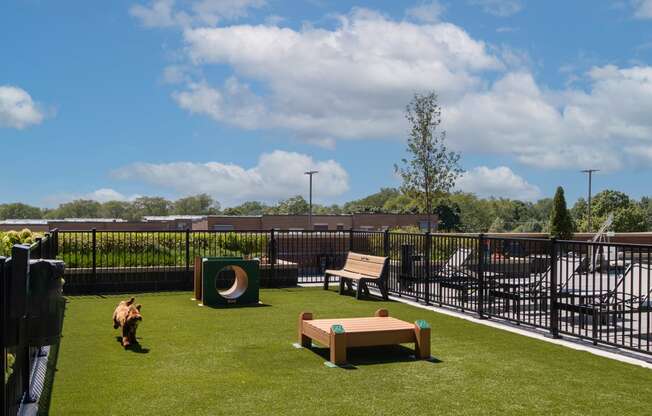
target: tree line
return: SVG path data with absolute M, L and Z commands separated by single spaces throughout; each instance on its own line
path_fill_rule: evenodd
M 222 209 L 219 203 L 206 193 L 172 201 L 161 197 L 143 197 L 130 201 L 110 201 L 102 203 L 95 201 L 82 199 L 64 203 L 53 209 L 45 209 L 21 203 L 0 204 L 0 219 L 118 218 L 136 221 L 146 216 L 187 215 L 260 215 L 264 214 L 299 215 L 308 213 L 309 203 L 301 196 L 294 196 L 270 205 L 259 201 L 248 201 L 239 205 Z M 501 198 L 481 198 L 471 193 L 453 192 L 439 196 L 433 201 L 438 230 L 461 232 L 550 232 L 550 220 L 553 209 L 553 198 L 545 198 L 532 202 Z M 652 197 L 644 197 L 637 200 L 622 192 L 611 190 L 605 190 L 592 197 L 592 229 L 588 230 L 587 203 L 584 198 L 579 198 L 569 210 L 573 230 L 580 232 L 596 231 L 610 213 L 614 213 L 613 231 L 621 232 L 652 231 Z M 379 192 L 342 204 L 322 205 L 313 203 L 313 214 L 386 213 L 413 214 L 425 212 L 425 208 L 417 197 L 412 196 L 397 188 L 382 188 Z

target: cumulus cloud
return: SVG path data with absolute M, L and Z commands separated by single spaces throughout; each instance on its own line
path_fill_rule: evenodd
M 147 5 L 137 4 L 132 6 L 129 11 L 132 16 L 140 20 L 144 27 L 171 27 L 175 26 L 186 27 L 194 25 L 206 25 L 213 26 L 223 20 L 232 20 L 248 16 L 249 9 L 262 7 L 266 4 L 266 0 L 195 0 L 179 4 L 174 0 L 151 0 Z
M 218 122 L 246 129 L 272 129 L 285 131 L 306 142 L 330 148 L 342 139 L 404 139 L 407 131 L 403 108 L 415 92 L 437 90 L 443 109 L 443 126 L 449 133 L 449 146 L 456 151 L 506 155 L 528 165 L 546 168 L 598 167 L 614 171 L 632 163 L 647 163 L 652 145 L 652 66 L 621 67 L 611 66 L 594 67 L 581 76 L 583 89 L 572 87 L 554 90 L 538 83 L 531 71 L 528 56 L 508 48 L 485 44 L 457 26 L 446 22 L 398 21 L 366 9 L 354 9 L 348 15 L 338 16 L 339 24 L 327 29 L 307 25 L 299 29 L 277 27 L 273 24 L 186 28 L 183 32 L 185 61 L 166 70 L 162 79 L 175 85 L 172 97 L 180 107 L 191 113 L 209 117 Z M 232 71 L 221 83 L 209 82 L 205 76 L 215 65 Z M 428 7 L 438 3 L 422 3 L 420 7 Z
M 641 19 L 648 19 L 652 18 L 652 0 L 633 0 L 632 3 L 634 7 L 634 17 Z
M 409 17 L 414 19 L 418 21 L 431 23 L 438 22 L 445 9 L 446 8 L 437 1 L 433 1 L 428 3 L 423 3 L 417 6 L 407 9 L 406 14 Z
M 184 36 L 190 60 L 196 65 L 226 64 L 233 68 L 234 74 L 223 86 L 211 86 L 203 82 L 188 83 L 188 89 L 176 91 L 173 95 L 180 106 L 192 112 L 205 114 L 219 121 L 249 128 L 287 128 L 306 141 L 331 142 L 335 139 L 394 137 L 404 134 L 403 108 L 414 92 L 435 89 L 442 95 L 456 96 L 482 83 L 477 74 L 482 71 L 494 71 L 503 67 L 501 61 L 488 53 L 484 43 L 473 39 L 459 27 L 445 23 L 424 25 L 403 21 L 393 21 L 369 10 L 357 9 L 349 16 L 341 16 L 339 26 L 333 30 L 305 27 L 300 30 L 264 25 L 253 26 L 245 25 L 185 30 Z M 267 94 L 255 93 L 248 85 L 248 81 L 264 84 Z
M 501 17 L 505 17 L 510 16 L 517 13 L 523 9 L 523 4 L 521 0 L 469 0 L 470 4 L 475 5 L 481 6 L 483 10 L 487 13 L 497 16 Z
M 126 195 L 115 190 L 110 188 L 100 188 L 90 193 L 83 195 L 80 199 L 87 199 L 94 200 L 101 203 L 111 201 L 131 201 L 141 196 L 137 194 L 130 195 Z
M 460 190 L 473 193 L 481 197 L 500 197 L 523 200 L 535 200 L 541 198 L 542 194 L 540 189 L 536 186 L 529 183 L 523 178 L 512 171 L 509 167 L 503 166 L 492 168 L 481 166 L 466 172 L 458 179 L 456 187 Z
M 28 92 L 18 87 L 6 85 L 0 85 L 0 127 L 4 127 L 22 129 L 31 125 L 40 124 L 45 116 L 39 109 L 37 105 L 32 99 Z
M 220 201 L 231 204 L 251 199 L 274 201 L 304 192 L 308 185 L 308 179 L 304 172 L 308 170 L 316 170 L 320 173 L 314 177 L 315 198 L 339 196 L 348 190 L 348 173 L 334 160 L 318 161 L 304 154 L 277 150 L 261 155 L 256 166 L 247 168 L 238 165 L 215 162 L 200 163 L 188 162 L 177 162 L 156 164 L 152 163 L 137 163 L 120 168 L 111 173 L 114 178 L 125 180 L 136 180 L 184 194 L 208 193 Z

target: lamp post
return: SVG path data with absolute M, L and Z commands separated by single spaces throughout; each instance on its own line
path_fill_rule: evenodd
M 303 173 L 309 176 L 309 226 L 311 230 L 312 228 L 312 191 L 313 175 L 319 172 L 315 170 L 310 170 Z
M 598 172 L 600 170 L 594 169 L 587 169 L 580 172 L 589 174 L 588 175 L 588 228 L 590 232 L 591 230 L 592 221 L 591 218 L 591 209 L 592 187 L 592 175 L 594 172 Z

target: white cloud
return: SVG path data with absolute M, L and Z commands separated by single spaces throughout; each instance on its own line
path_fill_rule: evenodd
M 414 92 L 435 89 L 442 95 L 459 95 L 481 83 L 476 73 L 503 68 L 500 60 L 488 54 L 484 43 L 474 40 L 464 31 L 452 24 L 419 25 L 414 23 L 391 21 L 369 10 L 357 9 L 349 16 L 340 16 L 340 25 L 334 31 L 308 27 L 298 31 L 266 25 L 252 26 L 246 25 L 186 30 L 184 36 L 191 61 L 197 65 L 228 64 L 236 74 L 221 87 L 213 87 L 203 82 L 190 83 L 185 91 L 176 91 L 173 96 L 182 107 L 196 113 L 204 113 L 219 121 L 249 128 L 284 128 L 309 141 L 330 141 L 343 138 L 396 137 L 404 134 L 403 108 Z M 256 93 L 239 79 L 251 80 L 265 85 L 266 94 Z M 242 108 L 238 108 L 232 101 L 238 101 Z
M 633 0 L 632 3 L 634 7 L 634 17 L 642 19 L 648 19 L 652 18 L 652 0 Z
M 632 160 L 624 149 L 628 147 L 652 148 L 652 120 L 647 116 L 652 110 L 652 67 L 638 67 L 623 69 L 611 66 L 593 68 L 588 75 L 590 87 L 587 92 L 579 90 L 547 91 L 539 87 L 530 73 L 510 73 L 498 81 L 487 91 L 469 93 L 446 111 L 447 125 L 450 135 L 458 140 L 457 147 L 483 152 L 510 154 L 528 165 L 550 168 L 572 168 L 594 166 L 609 170 L 619 169 Z
M 114 178 L 125 180 L 136 180 L 184 194 L 208 193 L 221 202 L 228 205 L 251 199 L 272 201 L 307 192 L 308 180 L 304 172 L 312 169 L 320 171 L 314 178 L 314 198 L 339 196 L 348 190 L 348 173 L 334 160 L 318 161 L 304 154 L 277 150 L 261 155 L 256 166 L 248 168 L 233 164 L 226 164 L 218 162 L 197 163 L 191 162 L 178 162 L 157 164 L 149 163 L 137 163 L 120 168 L 111 173 Z
M 249 9 L 262 7 L 266 4 L 266 0 L 200 0 L 188 1 L 178 5 L 176 0 L 151 0 L 148 5 L 137 4 L 132 6 L 129 11 L 132 16 L 140 20 L 144 27 L 170 27 L 177 26 L 186 27 L 194 25 L 206 25 L 213 26 L 223 20 L 232 20 L 248 16 Z
M 80 199 L 87 199 L 94 200 L 101 203 L 109 201 L 131 201 L 141 196 L 137 194 L 130 195 L 128 196 L 110 188 L 100 188 L 90 193 L 83 195 Z
M 269 25 L 235 25 L 216 28 L 187 29 L 183 33 L 187 57 L 184 73 L 174 78 L 181 82 L 171 95 L 181 108 L 239 128 L 284 130 L 307 142 L 331 148 L 341 139 L 404 139 L 407 130 L 403 109 L 414 93 L 435 89 L 439 94 L 443 110 L 443 126 L 448 132 L 450 148 L 464 153 L 490 153 L 510 156 L 525 164 L 545 168 L 573 168 L 598 166 L 602 169 L 619 169 L 632 163 L 645 163 L 641 156 L 652 146 L 652 66 L 621 68 L 613 66 L 594 67 L 584 75 L 583 88 L 549 89 L 535 81 L 528 56 L 509 48 L 490 45 L 473 38 L 461 28 L 449 23 L 422 24 L 408 21 L 395 21 L 369 10 L 356 9 L 346 16 L 339 16 L 339 24 L 331 30 L 309 26 L 296 30 Z M 232 74 L 221 84 L 208 83 L 201 74 L 215 65 L 230 67 Z
M 428 3 L 423 3 L 417 6 L 407 9 L 406 15 L 418 21 L 430 23 L 434 23 L 439 21 L 441 16 L 445 10 L 445 7 L 435 0 Z
M 485 12 L 493 15 L 501 17 L 505 17 L 510 16 L 517 13 L 523 9 L 523 4 L 521 0 L 469 0 L 470 4 L 481 6 Z
M 181 65 L 170 65 L 164 68 L 162 76 L 162 82 L 169 84 L 180 84 L 186 82 L 190 82 L 191 80 L 188 74 L 187 68 Z
M 6 127 L 20 129 L 33 125 L 40 124 L 45 116 L 39 109 L 37 105 L 26 91 L 18 87 L 6 85 L 4 86 L 0 85 L 0 127 Z
M 458 179 L 456 187 L 460 190 L 473 193 L 481 197 L 500 197 L 523 200 L 535 200 L 542 197 L 542 193 L 538 187 L 529 183 L 523 178 L 512 171 L 509 167 L 503 166 L 492 168 L 481 166 L 466 172 Z

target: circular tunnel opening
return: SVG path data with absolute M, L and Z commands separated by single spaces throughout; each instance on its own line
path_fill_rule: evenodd
M 223 268 L 217 273 L 215 281 L 215 287 L 219 294 L 221 296 L 226 299 L 233 300 L 237 299 L 245 293 L 248 287 L 248 276 L 245 270 L 238 266 L 233 265 L 231 266 L 227 266 Z

